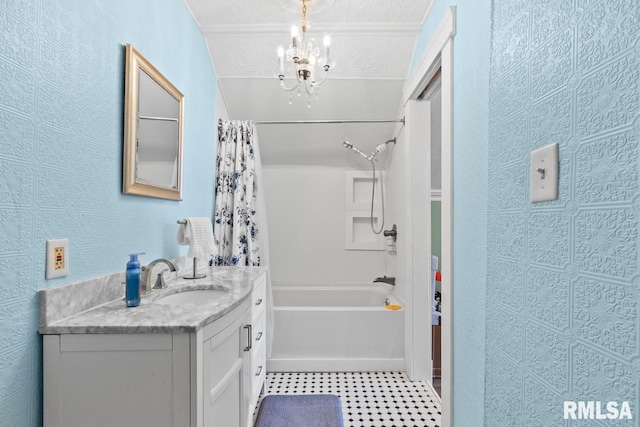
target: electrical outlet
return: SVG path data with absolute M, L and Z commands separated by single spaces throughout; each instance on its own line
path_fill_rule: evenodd
M 65 264 L 64 261 L 64 247 L 54 247 L 54 270 L 58 270 L 63 269 Z
M 51 239 L 46 241 L 46 270 L 45 279 L 51 279 L 68 276 L 69 271 L 68 259 L 69 255 L 68 244 L 68 239 Z

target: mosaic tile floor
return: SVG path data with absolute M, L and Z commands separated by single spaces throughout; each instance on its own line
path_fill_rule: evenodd
M 341 400 L 345 427 L 435 427 L 440 426 L 441 415 L 440 402 L 426 382 L 411 382 L 403 372 L 355 372 L 353 373 L 268 373 L 265 384 L 265 394 L 259 399 L 258 408 L 263 397 L 270 394 L 337 394 Z

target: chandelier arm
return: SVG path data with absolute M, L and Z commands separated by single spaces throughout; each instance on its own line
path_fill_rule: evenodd
M 281 79 L 280 82 L 281 87 L 286 91 L 289 92 L 293 91 L 299 87 L 300 85 L 298 82 L 297 84 L 290 88 L 286 87 L 283 79 Z
M 313 90 L 314 86 L 312 82 L 305 82 L 305 89 L 308 96 L 310 96 L 313 94 Z
M 319 81 L 315 81 L 312 83 L 314 87 L 315 86 L 319 86 L 323 84 L 326 80 L 328 76 L 328 71 L 324 71 L 324 75 L 323 76 Z

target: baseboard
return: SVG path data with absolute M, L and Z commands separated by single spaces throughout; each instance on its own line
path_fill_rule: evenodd
M 361 372 L 384 371 L 405 371 L 405 359 L 401 358 L 385 359 L 295 359 L 273 358 L 267 360 L 267 372 Z

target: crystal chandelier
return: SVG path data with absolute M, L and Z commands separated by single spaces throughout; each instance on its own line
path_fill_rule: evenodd
M 311 106 L 311 97 L 315 94 L 316 100 L 318 96 L 317 87 L 324 83 L 331 67 L 329 60 L 329 54 L 330 40 L 329 36 L 324 36 L 322 52 L 315 39 L 307 39 L 307 32 L 310 28 L 310 22 L 307 17 L 307 0 L 302 0 L 302 11 L 300 28 L 293 26 L 291 30 L 291 43 L 286 52 L 281 45 L 278 49 L 280 86 L 289 93 L 289 105 L 292 101 L 291 92 L 297 89 L 299 97 L 303 86 L 308 96 L 307 108 Z M 285 83 L 285 59 L 290 64 L 294 74 L 291 78 L 295 79 L 292 86 L 288 87 Z

